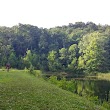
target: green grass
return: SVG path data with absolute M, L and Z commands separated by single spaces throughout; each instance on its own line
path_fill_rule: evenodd
M 35 77 L 24 72 L 25 71 L 12 70 L 8 73 L 5 71 L 1 71 L 0 69 L 0 110 L 106 110 L 106 109 L 100 106 L 94 104 L 83 98 L 71 93 L 71 92 L 66 91 L 59 88 L 54 85 L 52 85 L 40 78 Z

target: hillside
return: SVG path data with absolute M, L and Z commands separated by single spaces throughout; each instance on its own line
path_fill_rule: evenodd
M 59 88 L 54 85 L 52 85 L 43 80 L 44 79 L 37 78 L 26 73 L 23 72 L 25 71 L 11 71 L 8 73 L 4 71 L 0 71 L 0 110 L 107 110 L 90 102 L 78 96 L 67 91 L 63 90 Z

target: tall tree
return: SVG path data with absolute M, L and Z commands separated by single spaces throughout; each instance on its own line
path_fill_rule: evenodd
M 82 64 L 85 64 L 81 67 L 85 67 L 86 70 L 88 70 L 88 72 L 97 71 L 107 71 L 108 69 L 108 51 L 105 50 L 105 46 L 107 42 L 108 41 L 106 36 L 98 32 L 93 32 L 93 33 L 85 35 L 84 37 L 83 35 L 82 41 L 80 41 L 79 45 L 81 57 L 79 57 L 80 59 L 79 58 L 80 66 L 81 66 L 81 63 L 81 62 L 85 62 L 83 63 Z M 81 61 L 82 59 L 84 61 Z
M 61 68 L 60 67 L 58 60 L 58 57 L 56 56 L 58 56 L 56 51 L 53 51 L 53 50 L 49 52 L 48 57 L 48 62 L 49 70 L 52 71 L 57 71 L 59 69 L 57 68 Z
M 77 69 L 77 65 L 78 53 L 78 45 L 76 44 L 74 44 L 70 46 L 68 50 L 69 58 L 69 62 L 68 66 L 69 70 L 74 71 Z
M 10 64 L 12 68 L 16 68 L 17 66 L 18 60 L 14 52 L 12 52 L 9 57 L 8 60 L 8 61 Z

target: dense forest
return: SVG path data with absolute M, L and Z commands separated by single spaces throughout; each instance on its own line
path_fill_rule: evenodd
M 97 25 L 92 22 L 82 23 L 84 22 L 77 22 L 74 24 L 70 23 L 69 25 L 60 26 L 53 28 L 48 29 L 44 28 L 39 28 L 36 26 L 34 26 L 26 24 L 21 24 L 8 28 L 10 27 L 0 27 L 0 67 L 4 67 L 8 61 L 10 63 L 12 68 L 22 69 L 26 68 L 30 68 L 32 65 L 35 69 L 39 69 L 45 71 L 51 71 L 53 72 L 64 71 L 68 73 L 77 74 L 87 73 L 88 74 L 99 72 L 106 72 L 110 70 L 110 26 L 108 25 Z

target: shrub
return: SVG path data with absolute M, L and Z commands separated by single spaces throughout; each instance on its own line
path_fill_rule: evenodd
M 29 72 L 31 74 L 35 76 L 36 75 L 33 65 L 30 65 Z
M 65 77 L 64 79 L 64 77 L 60 80 L 57 79 L 57 76 L 51 76 L 49 79 L 49 83 L 50 81 L 53 85 L 54 84 L 63 89 L 71 92 L 74 92 L 75 88 L 75 84 L 73 80 L 67 81 Z

